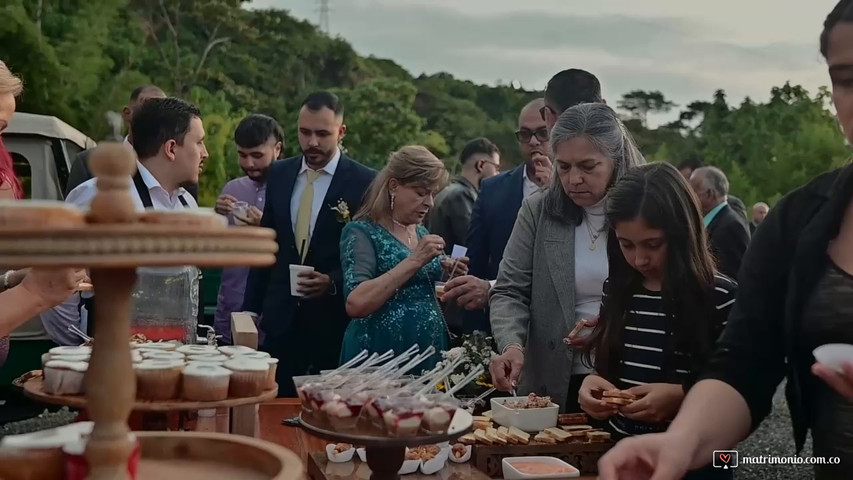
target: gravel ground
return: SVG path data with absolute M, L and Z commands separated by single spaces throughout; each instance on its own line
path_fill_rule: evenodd
M 784 394 L 784 381 L 774 396 L 774 408 L 755 433 L 737 447 L 740 456 L 757 456 L 761 455 L 790 456 L 795 455 L 795 448 L 790 416 Z M 740 465 L 735 472 L 735 480 L 765 480 L 782 479 L 789 480 L 810 479 L 814 478 L 812 466 L 804 465 Z M 811 438 L 808 437 L 801 456 L 811 456 L 812 450 Z

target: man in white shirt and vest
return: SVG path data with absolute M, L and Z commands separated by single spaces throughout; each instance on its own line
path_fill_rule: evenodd
M 130 193 L 137 209 L 176 210 L 184 208 L 198 208 L 196 201 L 181 185 L 187 182 L 198 183 L 199 176 L 208 153 L 204 144 L 205 134 L 199 109 L 186 101 L 175 98 L 154 98 L 144 103 L 134 115 L 131 129 L 134 149 L 137 155 L 137 171 L 130 186 Z M 82 316 L 80 307 L 83 302 L 79 294 L 75 294 L 65 302 L 42 314 L 41 318 L 48 335 L 60 345 L 77 345 L 81 340 L 68 331 L 68 326 L 72 324 L 79 328 L 91 322 Z M 97 192 L 97 179 L 93 178 L 82 183 L 68 194 L 65 202 L 87 209 Z
M 298 120 L 298 138 L 302 154 L 273 164 L 267 178 L 267 195 L 260 226 L 274 229 L 279 247 L 275 266 L 251 269 L 245 290 L 243 310 L 260 319 L 261 348 L 279 360 L 277 375 L 280 396 L 297 396 L 291 377 L 336 367 L 339 363 L 342 338 L 348 322 L 343 293 L 340 254 L 340 237 L 345 221 L 335 209 L 344 204 L 352 215 L 359 210 L 364 194 L 377 172 L 358 163 L 341 152 L 339 144 L 347 129 L 343 121 L 343 106 L 338 97 L 328 92 L 315 92 L 306 97 L 300 110 Z M 313 267 L 313 271 L 300 273 L 296 287 L 299 296 L 291 295 L 290 265 L 305 265 Z

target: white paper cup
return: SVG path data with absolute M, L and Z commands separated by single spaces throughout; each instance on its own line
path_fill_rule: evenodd
M 839 372 L 843 372 L 842 367 L 843 363 L 853 361 L 853 345 L 836 343 L 834 344 L 826 344 L 818 347 L 813 350 L 813 355 L 817 361 Z
M 297 291 L 297 286 L 298 278 L 299 273 L 306 272 L 310 272 L 314 271 L 314 267 L 310 266 L 302 265 L 296 265 L 293 264 L 289 265 L 290 271 L 290 281 L 291 295 L 299 297 L 305 296 L 303 294 Z
M 236 225 L 244 226 L 249 224 L 244 220 L 248 219 L 249 206 L 247 202 L 239 201 L 234 204 L 232 212 L 233 217 Z

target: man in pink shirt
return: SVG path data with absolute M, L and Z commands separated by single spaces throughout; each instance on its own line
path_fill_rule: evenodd
M 216 212 L 227 216 L 230 225 L 259 225 L 266 200 L 267 174 L 273 161 L 279 159 L 284 147 L 284 137 L 282 129 L 274 119 L 268 116 L 259 114 L 250 114 L 239 123 L 234 134 L 240 165 L 246 176 L 232 180 L 225 185 L 215 207 Z M 221 344 L 231 344 L 230 313 L 241 310 L 249 268 L 245 267 L 231 267 L 223 269 L 215 316 L 214 325 L 217 334 L 222 335 Z

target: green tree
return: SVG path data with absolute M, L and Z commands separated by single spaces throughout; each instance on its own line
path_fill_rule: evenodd
M 623 98 L 617 102 L 619 108 L 625 110 L 634 118 L 638 119 L 644 127 L 647 125 L 647 117 L 649 113 L 666 113 L 678 105 L 666 99 L 664 95 L 659 91 L 652 91 L 634 90 L 623 95 Z
M 347 133 L 344 142 L 347 152 L 364 164 L 380 169 L 385 165 L 387 157 L 391 152 L 403 146 L 416 143 L 420 139 L 424 122 L 413 109 L 417 89 L 410 83 L 398 80 L 381 78 L 363 83 L 351 89 L 336 89 L 335 93 L 339 95 L 345 106 L 345 122 L 347 126 Z

